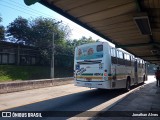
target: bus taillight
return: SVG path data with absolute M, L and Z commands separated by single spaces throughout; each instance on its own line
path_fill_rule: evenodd
M 104 76 L 107 76 L 107 74 L 108 73 L 104 72 Z
M 107 76 L 107 70 L 105 68 L 104 72 L 104 76 Z

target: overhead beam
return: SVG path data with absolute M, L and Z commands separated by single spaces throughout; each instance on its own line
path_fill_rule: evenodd
M 155 60 L 146 60 L 149 61 L 160 61 L 160 59 L 158 60 L 159 59 Z
M 145 46 L 156 45 L 160 45 L 160 43 L 154 42 L 151 42 L 147 43 L 143 43 L 135 44 L 121 45 L 116 45 L 117 48 L 122 48 L 135 47 L 140 47 Z
M 157 55 L 144 55 L 142 56 L 136 56 L 139 57 L 145 58 L 150 57 L 157 57 Z M 159 55 L 158 57 L 160 57 Z
M 115 47 L 120 48 L 125 48 L 132 47 L 136 47 L 149 46 L 153 44 L 150 43 L 141 43 L 137 44 L 133 44 L 123 45 L 118 45 Z

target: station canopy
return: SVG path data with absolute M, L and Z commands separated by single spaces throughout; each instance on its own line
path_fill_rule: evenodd
M 43 5 L 53 10 L 75 22 L 94 33 L 107 40 L 115 44 L 117 48 L 121 48 L 131 53 L 137 57 L 141 58 L 152 63 L 160 64 L 160 0 L 28 0 L 34 2 L 39 2 Z

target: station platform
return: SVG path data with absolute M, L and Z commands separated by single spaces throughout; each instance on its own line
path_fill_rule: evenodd
M 132 93 L 106 111 L 106 112 L 100 114 L 94 119 L 99 120 L 137 120 L 160 120 L 160 87 L 156 86 L 156 80 L 154 76 L 152 75 L 153 76 L 148 76 L 148 80 L 146 81 L 144 85 L 137 90 Z

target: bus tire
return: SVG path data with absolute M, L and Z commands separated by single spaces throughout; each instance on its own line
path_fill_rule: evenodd
M 144 84 L 145 80 L 145 75 L 143 76 L 143 80 L 142 84 Z
M 131 86 L 130 85 L 130 81 L 131 80 L 127 79 L 126 84 L 126 91 L 130 91 Z

